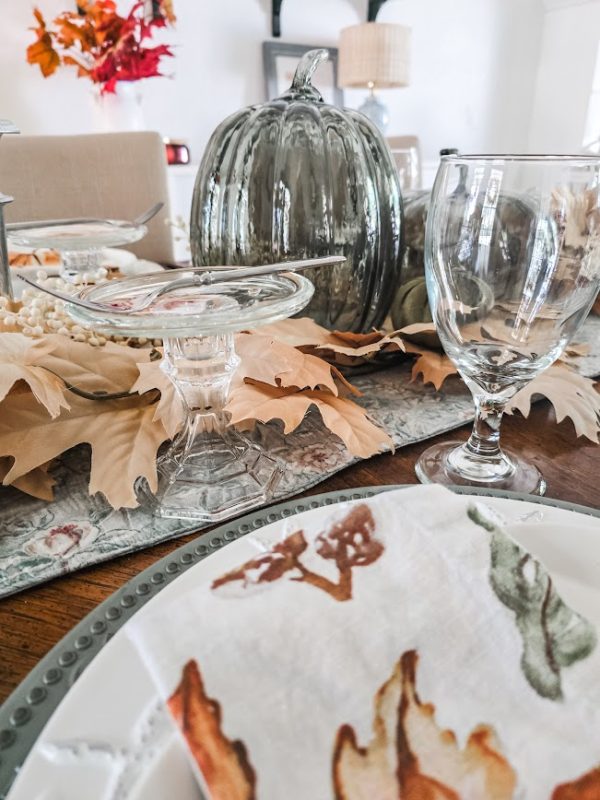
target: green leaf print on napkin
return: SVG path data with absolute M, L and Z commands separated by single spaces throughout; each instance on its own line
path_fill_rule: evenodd
M 499 600 L 512 611 L 523 642 L 521 666 L 527 681 L 540 696 L 553 700 L 562 699 L 561 669 L 589 655 L 596 645 L 596 635 L 594 627 L 584 618 L 569 608 L 562 600 L 555 589 L 551 578 L 542 565 L 512 540 L 476 508 L 470 507 L 468 514 L 471 520 L 491 533 L 490 545 L 491 553 L 490 583 Z

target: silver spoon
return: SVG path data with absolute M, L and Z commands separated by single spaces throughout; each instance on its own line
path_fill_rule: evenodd
M 89 301 L 79 296 L 72 296 L 59 291 L 42 286 L 20 272 L 17 277 L 34 288 L 64 301 L 93 311 L 114 314 L 136 314 L 148 309 L 161 297 L 182 288 L 208 286 L 219 283 L 280 273 L 293 272 L 297 270 L 340 264 L 346 261 L 345 257 L 337 256 L 329 256 L 320 258 L 291 261 L 256 267 L 241 267 L 230 269 L 185 268 L 169 270 L 169 274 L 176 273 L 186 273 L 186 277 L 174 280 L 148 293 L 136 304 L 124 309 L 112 305 Z
M 158 202 L 131 222 L 96 218 L 73 218 L 11 223 L 5 226 L 8 233 L 15 231 L 35 229 L 68 225 L 100 223 L 110 225 L 114 227 L 137 227 L 143 225 L 152 219 L 164 206 L 164 202 Z

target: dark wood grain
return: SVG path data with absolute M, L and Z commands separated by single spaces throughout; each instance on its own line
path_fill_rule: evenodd
M 49 649 L 99 603 L 139 572 L 193 538 L 192 534 L 75 573 L 0 601 L 0 701 L 4 700 Z M 569 420 L 558 425 L 548 403 L 540 403 L 533 410 L 527 421 L 517 416 L 506 418 L 503 424 L 503 442 L 537 464 L 547 480 L 547 496 L 600 508 L 600 447 L 585 439 L 577 438 Z M 352 466 L 310 490 L 307 495 L 340 489 L 391 484 L 416 483 L 414 468 L 416 458 L 433 440 L 401 449 L 393 455 L 382 455 Z M 467 427 L 438 438 L 438 441 L 467 437 Z

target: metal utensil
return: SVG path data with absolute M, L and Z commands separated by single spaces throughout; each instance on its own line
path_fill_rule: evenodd
M 16 276 L 29 285 L 58 299 L 97 312 L 128 315 L 137 314 L 151 307 L 160 297 L 182 288 L 209 286 L 218 283 L 314 268 L 344 263 L 346 259 L 340 255 L 320 258 L 291 261 L 256 267 L 241 267 L 229 269 L 186 268 L 170 270 L 168 274 L 177 273 L 187 273 L 186 277 L 174 280 L 148 293 L 139 302 L 126 309 L 119 308 L 110 304 L 106 304 L 89 301 L 79 296 L 72 296 L 54 289 L 42 286 L 35 281 L 20 273 Z
M 146 223 L 154 217 L 164 206 L 163 201 L 155 204 L 131 222 L 125 221 L 87 217 L 32 221 L 19 222 L 6 225 L 6 229 L 9 233 L 13 231 L 37 229 L 48 227 L 55 227 L 65 225 L 88 224 L 100 223 L 110 225 L 116 227 L 137 227 Z
M 12 288 L 8 250 L 6 235 L 6 227 L 4 219 L 4 206 L 13 201 L 13 198 L 0 192 L 0 294 L 6 295 L 9 299 L 13 300 L 14 296 Z M 18 134 L 19 130 L 11 121 L 4 119 L 0 119 L 0 138 L 5 134 Z

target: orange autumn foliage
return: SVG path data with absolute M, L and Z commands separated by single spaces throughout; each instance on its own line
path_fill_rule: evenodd
M 102 92 L 114 92 L 118 81 L 131 81 L 162 75 L 159 69 L 161 58 L 174 55 L 169 47 L 163 44 L 152 47 L 147 44 L 156 29 L 175 23 L 172 0 L 152 0 L 149 7 L 145 0 L 135 0 L 128 14 L 124 16 L 118 13 L 115 0 L 79 0 L 76 11 L 63 11 L 48 26 L 40 10 L 34 8 L 36 41 L 27 48 L 27 62 L 38 65 L 44 77 L 49 77 L 62 65 L 76 67 L 78 77 L 86 77 L 102 87 Z

